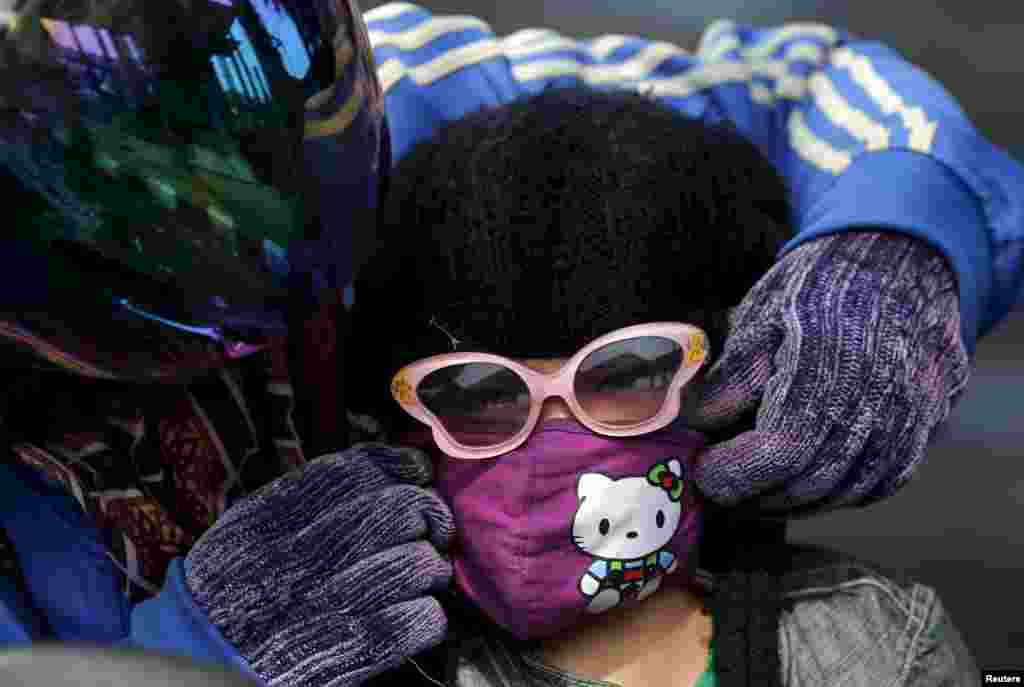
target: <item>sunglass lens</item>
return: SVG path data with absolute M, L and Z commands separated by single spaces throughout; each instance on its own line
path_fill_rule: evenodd
M 684 351 L 676 341 L 664 337 L 648 336 L 634 338 L 609 344 L 593 352 L 582 361 L 574 380 L 574 390 L 577 400 L 586 414 L 596 421 L 607 424 L 627 426 L 650 420 L 660 411 L 667 397 L 669 386 L 682 365 Z
M 489 363 L 469 363 L 450 366 L 428 373 L 415 389 L 419 400 L 441 423 L 454 440 L 463 446 L 478 447 L 496 446 L 513 437 L 523 429 L 529 416 L 530 406 L 530 392 L 524 380 L 511 370 L 503 366 Z

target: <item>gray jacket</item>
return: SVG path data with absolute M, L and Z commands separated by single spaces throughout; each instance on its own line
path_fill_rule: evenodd
M 834 552 L 789 545 L 785 568 L 771 577 L 778 584 L 777 635 L 777 658 L 751 648 L 755 643 L 741 633 L 718 634 L 723 606 L 713 608 L 716 630 L 714 646 L 717 686 L 763 684 L 755 675 L 757 663 L 778 666 L 780 684 L 790 687 L 923 687 L 980 685 L 979 671 L 964 642 L 934 590 L 868 564 Z M 445 683 L 459 687 L 619 687 L 603 682 L 581 679 L 542 664 L 534 657 L 532 645 L 503 636 L 475 622 L 461 621 L 451 614 L 453 640 L 447 649 L 448 665 Z M 770 611 L 749 601 L 758 594 L 727 594 L 746 600 L 723 612 L 734 618 L 742 615 L 740 627 L 757 625 L 748 621 Z

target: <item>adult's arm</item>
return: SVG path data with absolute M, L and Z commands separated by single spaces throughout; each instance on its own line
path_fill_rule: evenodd
M 0 523 L 12 542 L 28 588 L 26 596 L 50 625 L 53 639 L 110 644 L 129 644 L 228 667 L 263 683 L 319 687 L 327 684 L 354 687 L 441 642 L 446 628 L 445 614 L 433 595 L 449 587 L 452 566 L 440 553 L 453 537 L 453 519 L 447 507 L 427 485 L 433 480 L 430 460 L 419 451 L 364 443 L 341 453 L 328 454 L 271 483 L 232 506 L 196 544 L 186 558 L 171 562 L 161 592 L 131 609 L 98 532 L 72 496 L 22 464 L 0 464 Z M 0 615 L 0 628 L 19 629 Z
M 1024 168 L 980 134 L 941 85 L 890 48 L 821 24 L 792 24 L 762 31 L 721 20 L 710 25 L 694 54 L 670 43 L 615 35 L 579 41 L 546 29 L 528 29 L 497 38 L 485 22 L 469 16 L 436 16 L 412 3 L 389 3 L 365 13 L 385 96 L 395 160 L 448 120 L 554 86 L 580 83 L 644 91 L 685 113 L 712 122 L 727 119 L 759 147 L 785 176 L 791 193 L 796 237 L 783 248 L 784 254 L 814 238 L 869 226 L 919 238 L 942 252 L 958 278 L 962 336 L 968 352 L 1014 305 L 1024 273 Z
M 126 643 L 187 656 L 201 662 L 223 664 L 254 676 L 244 659 L 219 633 L 197 607 L 183 582 L 180 558 L 171 563 L 163 590 L 154 598 L 132 607 L 123 592 L 119 571 L 108 556 L 100 534 L 72 495 L 22 464 L 11 462 L 0 464 L 0 524 L 15 553 L 19 569 L 0 577 L 0 643 L 29 642 L 43 639 L 108 644 Z

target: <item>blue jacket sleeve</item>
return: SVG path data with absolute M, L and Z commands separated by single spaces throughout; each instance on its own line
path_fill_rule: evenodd
M 11 590 L 7 610 L 22 619 L 42 615 L 54 639 L 70 641 L 112 642 L 124 637 L 128 633 L 129 606 L 122 591 L 119 572 L 107 556 L 106 549 L 97 531 L 74 498 L 61 487 L 52 484 L 33 470 L 17 463 L 0 463 L 0 522 L 16 552 L 24 583 L 25 590 Z
M 230 666 L 260 682 L 258 677 L 234 648 L 224 639 L 193 600 L 185 584 L 182 559 L 174 559 L 168 571 L 163 589 L 157 596 L 131 608 L 122 589 L 120 573 L 109 558 L 99 533 L 73 496 L 28 467 L 13 463 L 0 463 L 0 524 L 15 549 L 25 588 L 9 576 L 0 575 L 0 643 L 51 639 L 105 643 L 129 643 L 146 648 L 185 655 L 198 661 Z
M 221 634 L 195 602 L 185 583 L 184 565 L 182 559 L 174 559 L 168 570 L 163 590 L 156 596 L 137 605 L 131 614 L 131 633 L 128 642 L 136 646 L 164 652 L 185 655 L 198 662 L 213 663 L 238 670 L 260 684 L 264 684 L 249 664 Z
M 526 29 L 498 39 L 480 19 L 463 16 L 435 16 L 417 5 L 403 2 L 384 5 L 365 13 L 386 101 L 395 159 L 450 119 L 550 87 L 580 83 L 645 92 L 688 115 L 710 122 L 730 121 L 765 153 L 788 182 L 796 236 L 783 251 L 818 236 L 871 225 L 919 237 L 942 251 L 958 276 L 963 338 L 969 351 L 1015 304 L 1024 274 L 1024 167 L 982 137 L 942 86 L 889 48 L 821 24 L 792 24 L 763 31 L 721 20 L 709 26 L 694 54 L 668 43 L 620 35 L 577 41 L 544 29 Z

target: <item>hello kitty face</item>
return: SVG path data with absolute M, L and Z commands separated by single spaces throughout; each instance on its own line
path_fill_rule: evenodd
M 599 473 L 586 473 L 580 476 L 577 485 L 578 507 L 573 519 L 572 534 L 574 543 L 586 554 L 600 559 L 623 560 L 642 558 L 665 547 L 674 535 L 681 519 L 682 505 L 681 500 L 671 498 L 672 491 L 646 477 L 630 477 L 616 480 Z M 676 458 L 665 463 L 669 477 L 682 478 L 682 466 Z

